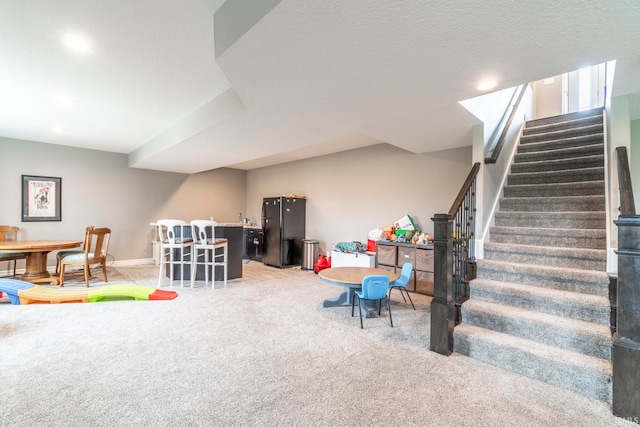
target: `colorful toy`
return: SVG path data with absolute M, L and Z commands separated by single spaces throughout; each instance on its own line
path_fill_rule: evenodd
M 117 284 L 91 288 L 73 289 L 60 289 L 38 286 L 28 282 L 12 279 L 0 279 L 0 297 L 2 292 L 6 293 L 12 305 L 22 305 L 36 303 L 94 302 L 117 300 L 171 300 L 179 295 L 175 292 L 132 284 Z

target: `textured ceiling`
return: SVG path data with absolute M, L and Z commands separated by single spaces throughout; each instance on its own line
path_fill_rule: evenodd
M 477 121 L 458 102 L 478 95 L 477 82 L 490 78 L 498 81 L 498 90 L 614 59 L 618 61 L 613 94 L 640 93 L 640 2 L 633 0 L 609 2 L 577 0 L 524 2 L 486 1 L 416 1 L 331 0 L 315 1 L 283 0 L 215 60 L 213 15 L 225 1 L 79 0 L 3 0 L 0 7 L 0 136 L 132 154 L 129 161 L 134 167 L 191 173 L 227 166 L 248 169 L 385 142 L 418 153 L 470 145 L 471 127 Z M 93 53 L 82 57 L 66 53 L 59 40 L 65 29 L 80 29 L 94 39 Z M 72 107 L 57 106 L 52 98 L 62 91 L 77 99 Z M 51 134 L 50 127 L 59 123 L 67 129 L 63 134 Z

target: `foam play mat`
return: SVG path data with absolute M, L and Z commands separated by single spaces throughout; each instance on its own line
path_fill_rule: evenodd
M 4 292 L 13 305 L 22 305 L 36 303 L 59 303 L 82 302 L 94 302 L 118 300 L 170 300 L 175 298 L 179 295 L 173 291 L 162 290 L 150 287 L 132 284 L 116 284 L 84 289 L 73 289 L 51 288 L 34 284 L 20 280 L 4 278 L 0 280 L 0 298 Z

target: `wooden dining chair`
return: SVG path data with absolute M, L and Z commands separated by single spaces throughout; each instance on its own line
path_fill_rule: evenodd
M 18 239 L 18 235 L 19 227 L 13 226 L 4 225 L 0 225 L 0 242 L 11 241 L 15 241 Z M 13 261 L 13 276 L 17 275 L 16 274 L 16 270 L 17 260 L 26 259 L 26 254 L 22 253 L 0 253 L 0 261 L 7 261 L 9 262 Z
M 94 226 L 86 226 L 82 249 L 78 249 L 62 250 L 57 252 L 56 259 L 56 268 L 55 273 L 59 275 L 60 263 L 65 256 L 77 254 L 84 254 L 85 246 L 87 242 L 87 237 L 89 232 L 94 229 Z
M 107 283 L 106 261 L 111 231 L 109 228 L 93 228 L 86 233 L 84 245 L 84 250 L 80 253 L 74 253 L 61 257 L 60 264 L 59 285 L 62 287 L 64 283 L 65 270 L 67 266 L 81 266 L 84 270 L 84 279 L 87 287 L 89 287 L 90 268 L 92 265 L 101 264 L 104 280 Z

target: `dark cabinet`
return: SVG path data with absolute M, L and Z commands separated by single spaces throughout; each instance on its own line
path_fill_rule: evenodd
M 376 247 L 376 267 L 391 270 L 399 274 L 405 261 L 413 264 L 414 268 L 411 279 L 407 287 L 408 290 L 419 293 L 433 296 L 434 272 L 433 245 L 415 245 L 408 243 L 382 242 L 377 242 Z
M 245 228 L 243 232 L 244 238 L 244 247 L 243 258 L 258 261 L 262 261 L 263 246 L 264 240 L 264 233 L 262 229 L 256 228 Z
M 228 280 L 239 278 L 242 278 L 243 232 L 243 226 L 217 226 L 215 229 L 215 238 L 226 238 L 228 241 L 227 268 Z M 215 279 L 219 281 L 223 280 L 223 272 L 222 268 L 218 267 L 215 273 Z M 204 269 L 200 273 L 200 269 L 199 269 L 195 278 L 199 280 L 204 280 Z

